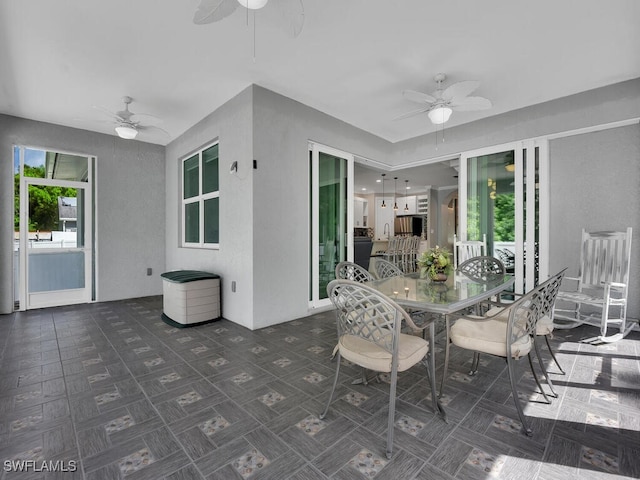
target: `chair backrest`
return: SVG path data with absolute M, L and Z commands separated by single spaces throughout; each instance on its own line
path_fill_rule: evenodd
M 508 306 L 509 316 L 507 332 L 507 338 L 512 340 L 507 342 L 507 355 L 518 356 L 516 352 L 511 352 L 512 345 L 519 345 L 523 343 L 517 340 L 527 336 L 533 338 L 536 334 L 537 321 L 545 315 L 552 317 L 553 308 L 566 268 L 565 268 L 528 292 L 513 303 Z
M 460 263 L 457 268 L 457 272 L 462 274 L 476 281 L 487 281 L 492 277 L 498 275 L 504 275 L 506 270 L 504 264 L 496 258 L 491 256 L 477 256 Z
M 347 261 L 339 262 L 336 267 L 335 272 L 336 279 L 345 279 L 361 283 L 369 281 L 374 280 L 373 276 L 365 269 L 359 265 L 352 262 Z
M 403 276 L 404 274 L 402 270 L 397 266 L 393 263 L 383 259 L 376 258 L 374 267 L 376 275 L 380 279 L 397 276 Z
M 328 297 L 336 308 L 336 316 L 338 336 L 349 335 L 360 337 L 381 347 L 393 355 L 393 362 L 397 362 L 397 353 L 402 321 L 404 320 L 410 325 L 414 325 L 408 314 L 390 298 L 370 287 L 348 280 L 332 280 L 327 287 Z
M 487 255 L 486 234 L 483 233 L 482 240 L 466 241 L 458 240 L 456 235 L 454 235 L 454 243 L 453 247 L 454 261 L 454 269 L 461 263 L 469 259 L 474 257 Z
M 632 230 L 630 226 L 626 231 L 617 232 L 613 231 L 589 232 L 582 230 L 582 241 L 579 271 L 579 290 L 597 288 L 602 288 L 605 283 L 616 282 L 628 285 L 631 251 Z

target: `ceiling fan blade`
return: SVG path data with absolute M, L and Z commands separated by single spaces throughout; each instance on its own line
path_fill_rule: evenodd
M 139 126 L 136 128 L 140 131 L 145 132 L 150 131 L 154 132 L 156 131 L 161 133 L 169 137 L 171 136 L 169 132 L 157 126 L 153 125 L 150 125 L 146 126 Z
M 463 81 L 451 85 L 445 89 L 442 93 L 442 98 L 447 101 L 453 101 L 465 97 L 474 91 L 479 87 L 480 83 L 477 81 Z
M 475 97 L 466 97 L 456 102 L 451 102 L 450 105 L 452 108 L 458 111 L 471 111 L 488 109 L 492 107 L 491 101 L 483 97 Z
M 239 4 L 237 0 L 202 0 L 195 14 L 194 15 L 193 22 L 198 25 L 208 24 L 219 21 L 230 15 L 235 11 Z
M 92 108 L 99 111 L 104 114 L 108 115 L 112 120 L 112 121 L 117 122 L 124 121 L 124 118 L 123 118 L 116 113 L 102 106 L 98 106 L 94 105 Z
M 399 120 L 407 118 L 424 113 L 430 110 L 432 106 L 428 105 L 430 106 L 425 107 L 402 114 L 392 119 L 395 120 Z
M 304 6 L 302 0 L 287 0 L 278 4 L 283 6 L 281 13 L 284 18 L 287 31 L 295 38 L 302 32 L 304 26 L 305 18 Z
M 131 115 L 129 120 L 137 124 L 143 124 L 146 126 L 154 126 L 160 123 L 163 123 L 161 119 L 155 116 L 148 114 L 140 113 L 136 113 Z
M 424 93 L 411 90 L 404 90 L 402 93 L 404 97 L 408 100 L 418 103 L 422 104 L 426 103 L 430 104 L 436 102 L 436 98 L 430 95 Z

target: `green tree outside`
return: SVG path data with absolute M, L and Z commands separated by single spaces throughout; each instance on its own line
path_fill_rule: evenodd
M 512 194 L 497 194 L 494 203 L 494 235 L 496 241 L 509 242 L 515 241 L 515 196 Z
M 29 210 L 30 214 L 29 223 L 29 231 L 59 231 L 58 197 L 77 197 L 76 188 L 55 186 L 29 185 Z M 20 175 L 18 173 L 14 175 L 14 227 L 16 231 L 19 230 L 20 215 Z M 25 165 L 24 167 L 25 177 L 45 178 L 44 166 L 33 167 Z

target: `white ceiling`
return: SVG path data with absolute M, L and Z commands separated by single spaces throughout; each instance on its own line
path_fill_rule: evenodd
M 138 139 L 165 145 L 254 82 L 395 143 L 435 131 L 425 115 L 399 121 L 393 118 L 417 107 L 402 97 L 404 88 L 433 93 L 433 76 L 439 72 L 447 73 L 449 83 L 473 79 L 482 82 L 475 94 L 492 100 L 493 109 L 479 112 L 454 112 L 448 127 L 640 76 L 640 3 L 636 0 L 480 0 L 401 0 L 304 0 L 306 22 L 297 39 L 287 35 L 285 13 L 291 0 L 272 0 L 256 14 L 256 55 L 253 59 L 253 29 L 246 26 L 246 10 L 240 7 L 229 17 L 215 24 L 195 25 L 192 19 L 200 0 L 5 0 L 0 2 L 0 113 L 112 134 L 113 129 L 101 112 L 91 106 L 101 106 L 113 111 L 122 109 L 121 97 L 133 96 L 131 111 L 159 116 L 170 135 L 141 134 Z

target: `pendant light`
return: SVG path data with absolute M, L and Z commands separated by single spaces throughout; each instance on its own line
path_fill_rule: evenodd
M 399 177 L 394 177 L 394 203 L 393 210 L 397 212 L 398 208 L 396 197 L 397 183 L 397 178 Z
M 386 208 L 386 206 L 384 196 L 384 182 L 386 174 L 382 173 L 384 174 L 381 174 L 382 178 L 382 201 L 381 208 Z
M 409 180 L 405 180 L 406 188 L 405 186 L 405 199 L 407 198 L 406 195 L 409 192 L 406 192 L 409 188 L 408 184 Z M 409 211 L 408 202 L 408 200 L 406 200 L 406 202 L 405 206 L 404 211 L 407 212 Z

